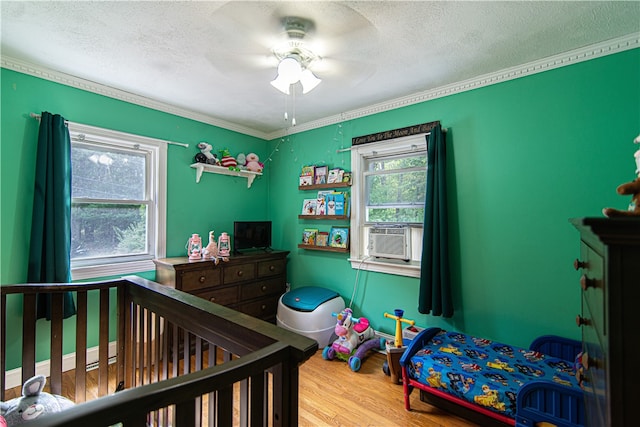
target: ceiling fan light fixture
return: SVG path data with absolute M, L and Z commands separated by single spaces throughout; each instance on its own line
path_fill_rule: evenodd
M 302 68 L 301 64 L 297 55 L 289 55 L 280 61 L 278 68 L 278 78 L 281 78 L 291 84 L 295 83 L 300 80 L 300 77 L 302 72 Z
M 303 94 L 307 93 L 314 89 L 322 80 L 315 76 L 309 69 L 305 69 L 301 74 L 299 80 L 303 88 Z
M 290 93 L 290 86 L 291 84 L 279 75 L 278 77 L 270 82 L 273 87 L 274 87 L 281 92 L 287 95 L 291 94 Z

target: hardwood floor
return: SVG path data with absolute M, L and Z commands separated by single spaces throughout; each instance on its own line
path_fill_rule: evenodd
M 440 427 L 471 427 L 477 425 L 420 401 L 418 390 L 414 391 L 411 396 L 411 411 L 404 410 L 403 390 L 401 385 L 393 384 L 388 376 L 383 373 L 382 366 L 387 357 L 379 353 L 372 353 L 362 362 L 361 369 L 357 372 L 353 372 L 346 363 L 337 360 L 327 361 L 323 359 L 321 349 L 311 359 L 300 367 L 300 377 L 299 422 L 300 426 L 417 426 Z
M 402 386 L 392 383 L 390 378 L 383 373 L 382 366 L 387 356 L 379 353 L 371 353 L 362 362 L 361 369 L 357 372 L 353 372 L 346 363 L 337 360 L 327 361 L 322 358 L 322 352 L 320 349 L 314 356 L 300 367 L 299 414 L 299 425 L 305 427 L 343 426 L 354 427 L 374 426 L 378 427 L 397 426 L 453 427 L 474 427 L 478 425 L 420 401 L 418 390 L 414 391 L 411 396 L 411 411 L 405 411 Z M 21 388 L 17 387 L 7 392 L 7 400 L 21 394 Z M 73 383 L 73 371 L 67 371 L 63 382 Z M 73 390 L 63 389 L 62 394 L 73 399 Z M 97 382 L 88 380 L 88 388 L 97 388 Z M 115 389 L 115 383 L 110 385 L 109 390 Z

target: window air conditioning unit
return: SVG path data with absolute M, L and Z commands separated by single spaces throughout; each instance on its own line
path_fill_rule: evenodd
M 376 257 L 399 259 L 409 261 L 411 253 L 410 238 L 410 227 L 373 227 L 369 229 L 369 256 Z

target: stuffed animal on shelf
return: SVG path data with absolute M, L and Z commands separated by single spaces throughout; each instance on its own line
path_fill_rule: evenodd
M 250 153 L 246 155 L 246 162 L 245 166 L 247 170 L 255 172 L 262 172 L 264 165 L 260 162 L 259 161 L 259 157 L 254 153 Z
M 220 150 L 221 157 L 220 161 L 220 165 L 228 168 L 231 170 L 240 170 L 238 166 L 237 160 L 231 155 L 229 150 L 225 148 L 225 149 Z
M 246 170 L 246 161 L 247 163 L 246 155 L 243 153 L 239 153 L 236 157 L 237 162 L 237 166 L 242 170 Z
M 203 141 L 197 144 L 197 147 L 202 151 L 196 155 L 194 160 L 198 163 L 204 163 L 214 165 L 219 165 L 220 161 L 218 159 L 216 155 L 211 152 L 213 148 L 211 145 Z
M 0 414 L 6 421 L 7 426 L 12 427 L 40 417 L 44 417 L 48 414 L 60 412 L 75 405 L 72 401 L 64 397 L 43 392 L 44 387 L 47 379 L 42 375 L 38 375 L 31 378 L 24 383 L 22 390 L 22 396 L 5 402 L 0 402 Z
M 628 210 L 624 211 L 613 208 L 607 208 L 603 209 L 603 214 L 607 217 L 640 216 L 640 150 L 637 150 L 634 155 L 636 166 L 636 171 L 637 178 L 633 181 L 622 184 L 616 188 L 617 193 L 621 195 L 631 195 L 632 197 L 629 205 Z M 634 139 L 634 143 L 640 143 L 640 135 Z

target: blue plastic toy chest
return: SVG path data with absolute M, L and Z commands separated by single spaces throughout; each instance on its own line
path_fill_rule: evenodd
M 277 325 L 316 340 L 321 348 L 329 344 L 337 320 L 331 313 L 337 313 L 345 308 L 344 300 L 336 292 L 320 287 L 309 286 L 294 289 L 284 294 L 280 298 L 277 311 Z

